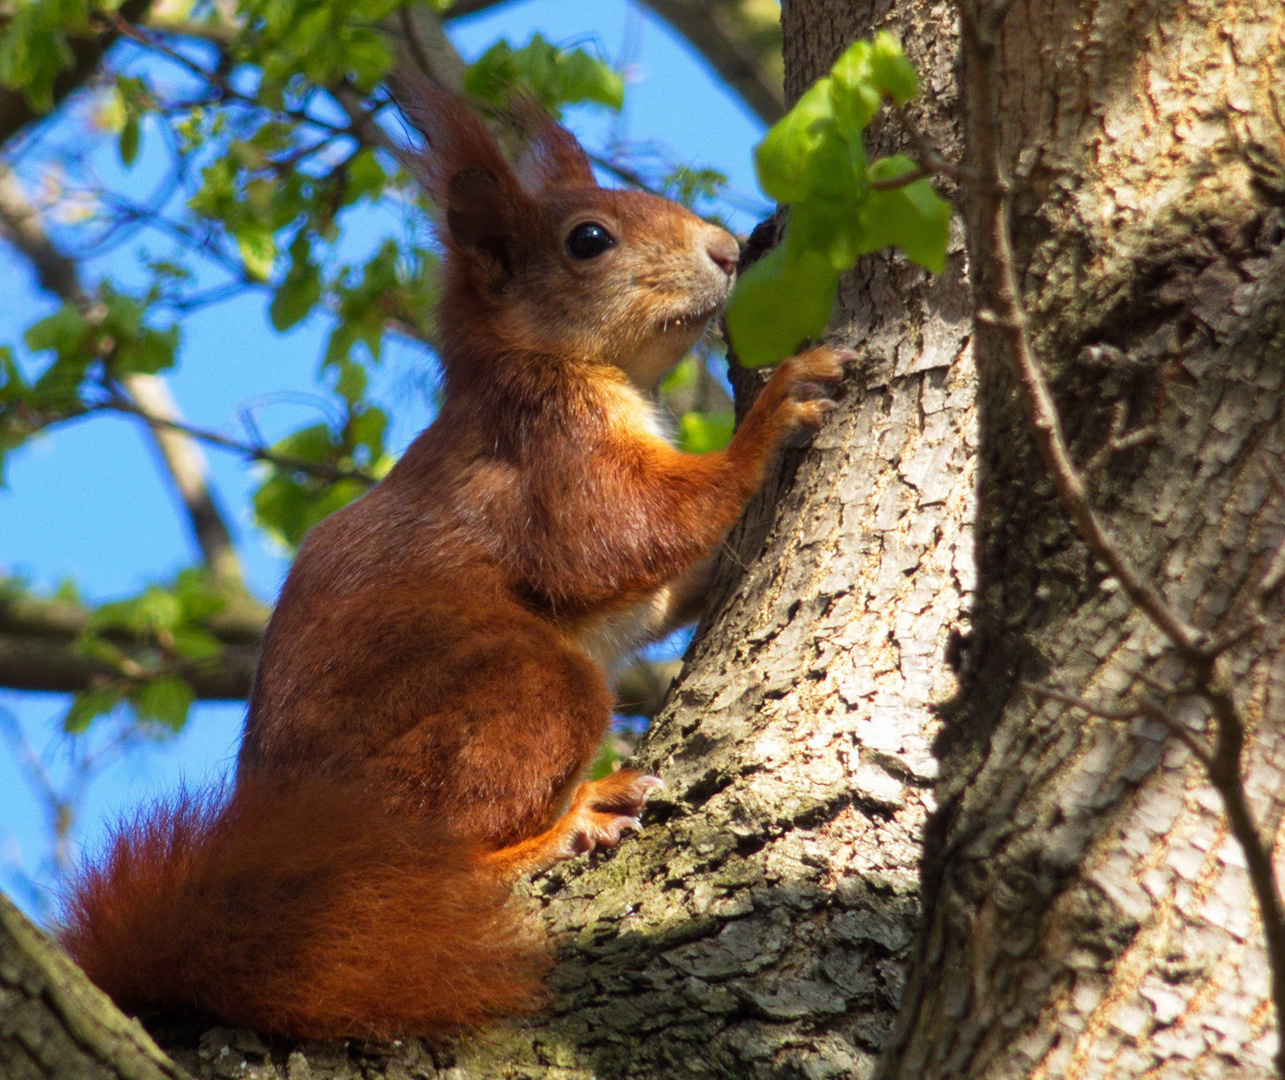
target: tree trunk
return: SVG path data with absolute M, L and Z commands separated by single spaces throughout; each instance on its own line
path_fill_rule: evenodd
M 284 1047 L 225 1030 L 161 1033 L 181 1063 L 201 1077 L 411 1076 L 577 1078 L 871 1076 L 921 1077 L 1268 1076 L 1275 1038 L 1262 942 L 1240 857 L 1203 770 L 1159 725 L 1093 719 L 1022 686 L 1048 682 L 1111 707 L 1145 680 L 1161 686 L 1178 674 L 1167 646 L 1088 557 L 1051 492 L 993 330 L 974 342 L 962 243 L 935 281 L 895 257 L 869 258 L 845 281 L 834 333 L 861 353 L 837 411 L 812 445 L 787 452 L 773 485 L 729 540 L 713 602 L 677 687 L 637 756 L 668 783 L 637 839 L 541 878 L 530 889 L 561 949 L 552 1011 L 530 1023 L 495 1026 L 447 1047 Z M 1209 630 L 1229 626 L 1285 535 L 1282 392 L 1285 369 L 1285 68 L 1285 11 L 1277 0 L 1070 3 L 1036 0 L 1011 10 L 1001 40 L 1003 154 L 1014 180 L 1018 258 L 1036 339 L 1079 461 L 1091 458 L 1119 420 L 1154 433 L 1092 474 L 1089 495 L 1128 551 L 1188 619 Z M 886 27 L 903 38 L 923 77 L 922 126 L 948 156 L 959 156 L 953 10 L 921 0 L 865 7 L 837 0 L 795 0 L 783 6 L 787 95 L 792 101 L 852 38 Z M 1280 618 L 1228 658 L 1251 730 L 1246 759 L 1252 808 L 1273 836 L 1285 810 Z M 880 151 L 906 141 L 887 127 L 873 133 Z M 974 199 L 963 189 L 964 225 L 977 226 Z
M 981 429 L 977 596 L 973 633 L 962 650 L 961 692 L 945 713 L 937 815 L 925 857 L 925 927 L 903 1020 L 886 1065 L 889 1077 L 1267 1077 L 1277 1041 L 1263 940 L 1241 854 L 1202 766 L 1160 723 L 1101 720 L 1023 689 L 1020 683 L 1052 683 L 1109 707 L 1157 688 L 1181 719 L 1203 732 L 1205 715 L 1191 697 L 1163 693 L 1182 673 L 1171 648 L 1090 560 L 1052 494 L 994 331 L 981 327 L 976 341 Z M 1285 372 L 1285 95 L 1285 8 L 1276 0 L 1071 3 L 1039 0 L 1009 13 L 998 52 L 1002 159 L 1014 178 L 1016 251 L 1039 358 L 1049 374 L 1076 457 L 1084 463 L 1106 442 L 1116 408 L 1129 429 L 1153 428 L 1151 441 L 1113 457 L 1090 480 L 1090 498 L 1128 553 L 1184 617 L 1204 630 L 1222 631 L 1238 620 L 1282 537 L 1282 377 Z M 1269 608 L 1269 625 L 1225 661 L 1250 730 L 1244 761 L 1251 806 L 1271 839 L 1285 807 L 1280 609 Z M 978 279 L 989 271 L 971 240 L 969 251 Z M 977 71 L 967 59 L 960 79 L 972 88 Z
M 551 1013 L 532 1022 L 496 1026 L 449 1047 L 280 1046 L 234 1031 L 159 1030 L 158 1039 L 197 1077 L 353 1077 L 378 1073 L 463 1077 L 869 1076 L 896 1017 L 918 914 L 919 852 L 935 779 L 933 703 L 955 692 L 954 676 L 941 660 L 951 639 L 962 634 L 973 573 L 974 431 L 970 298 L 958 242 L 945 275 L 933 280 L 895 255 L 867 259 L 845 281 L 833 336 L 860 352 L 837 409 L 811 445 L 786 452 L 772 484 L 729 540 L 713 602 L 678 685 L 637 755 L 639 766 L 662 775 L 668 788 L 651 803 L 644 832 L 607 856 L 566 865 L 530 889 L 561 949 Z M 952 24 L 921 5 L 877 14 L 842 3 L 784 5 L 787 91 L 791 101 L 855 38 L 887 27 L 903 39 L 923 76 L 926 104 L 919 119 L 947 152 L 956 151 Z M 757 376 L 734 370 L 743 408 Z M 899 132 L 874 136 L 888 150 Z

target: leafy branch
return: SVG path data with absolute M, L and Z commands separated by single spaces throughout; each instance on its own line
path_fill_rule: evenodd
M 885 101 L 898 109 L 918 93 L 918 77 L 896 40 L 882 32 L 871 42 L 857 41 L 839 57 L 828 74 L 805 92 L 792 110 L 772 127 L 754 152 L 756 169 L 763 191 L 790 209 L 783 242 L 751 266 L 738 283 L 727 309 L 727 326 L 741 363 L 750 368 L 777 362 L 796 351 L 806 339 L 820 336 L 830 321 L 840 276 L 862 255 L 887 246 L 900 246 L 907 258 L 937 273 L 943 268 L 951 211 L 924 178 L 931 172 L 956 171 L 938 155 L 925 153 L 918 163 L 902 154 L 868 161 L 863 133 Z

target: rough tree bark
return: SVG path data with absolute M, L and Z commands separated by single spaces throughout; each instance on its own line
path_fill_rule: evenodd
M 161 1042 L 196 1076 L 289 1076 L 404 1072 L 473 1076 L 868 1075 L 895 1017 L 916 920 L 920 837 L 933 800 L 932 701 L 949 698 L 955 681 L 940 659 L 963 625 L 972 576 L 973 404 L 968 291 L 958 244 L 948 273 L 934 281 L 896 256 L 867 260 L 845 284 L 834 336 L 862 354 L 827 428 L 810 446 L 787 453 L 774 483 L 730 540 L 716 599 L 669 707 L 653 726 L 639 760 L 669 784 L 650 812 L 647 830 L 609 857 L 571 865 L 536 882 L 531 890 L 562 950 L 553 1012 L 531 1023 L 495 1028 L 446 1048 L 286 1047 L 232 1031 L 160 1031 Z M 952 22 L 925 8 L 855 12 L 846 3 L 786 5 L 787 91 L 794 99 L 853 38 L 886 26 L 903 38 L 924 75 L 927 128 L 948 152 L 959 147 L 949 118 L 954 95 Z
M 1263 942 L 1240 851 L 1228 837 L 1221 802 L 1190 752 L 1150 721 L 1127 726 L 1032 696 L 1019 683 L 1053 683 L 1108 705 L 1175 681 L 1181 670 L 1161 637 L 1089 559 L 1053 498 L 993 330 L 981 327 L 977 347 L 981 433 L 977 606 L 943 740 L 941 804 L 925 857 L 926 930 L 904 1017 L 885 1074 L 897 1077 L 1253 1077 L 1270 1075 L 1276 1040 Z M 1014 178 L 1016 247 L 1036 342 L 1081 463 L 1104 444 L 1117 406 L 1130 428 L 1152 427 L 1152 441 L 1113 458 L 1091 481 L 1090 497 L 1128 551 L 1181 614 L 1203 630 L 1223 630 L 1237 619 L 1282 537 L 1285 491 L 1279 480 L 1285 359 L 1285 57 L 1285 9 L 1276 0 L 1074 3 L 1040 0 L 1012 7 L 999 50 L 1002 158 Z M 1225 660 L 1251 731 L 1245 761 L 1251 803 L 1270 840 L 1281 820 L 1285 758 L 1281 616 L 1276 608 L 1265 630 Z M 1174 693 L 1168 701 L 1198 731 L 1205 726 L 1201 710 Z M 965 63 L 962 85 L 973 86 L 977 70 Z M 976 275 L 989 273 L 970 244 Z
M 1125 726 L 1034 697 L 1022 682 L 1050 682 L 1110 706 L 1146 680 L 1161 686 L 1177 674 L 1167 647 L 1088 557 L 1053 497 L 993 332 L 981 327 L 974 370 L 971 307 L 961 243 L 946 274 L 931 282 L 896 257 L 867 259 L 845 283 L 835 333 L 862 353 L 830 425 L 811 446 L 788 453 L 775 484 L 730 540 L 716 598 L 675 692 L 638 755 L 669 782 L 640 835 L 615 852 L 540 878 L 529 890 L 562 948 L 552 1011 L 530 1023 L 496 1026 L 448 1047 L 277 1046 L 228 1030 L 162 1033 L 162 1041 L 195 1076 L 409 1076 L 478 1077 L 872 1076 L 918 1077 L 1268 1076 L 1275 1040 L 1263 949 L 1245 876 L 1212 788 L 1186 749 L 1146 722 Z M 1037 343 L 1080 462 L 1108 439 L 1115 416 L 1155 434 L 1092 474 L 1090 496 L 1136 560 L 1192 622 L 1217 630 L 1231 623 L 1285 534 L 1282 391 L 1285 374 L 1285 11 L 1277 0 L 1106 0 L 1090 8 L 1065 0 L 1033 0 L 1010 11 L 1001 42 L 1003 152 L 1014 179 L 1019 264 Z M 901 35 L 925 78 L 925 128 L 947 154 L 957 154 L 954 12 L 946 3 L 797 0 L 783 8 L 790 99 L 854 37 L 886 27 Z M 1280 617 L 1228 657 L 1251 729 L 1247 763 L 1253 808 L 1274 835 L 1285 811 Z
M 103 993 L 91 984 L 50 938 L 35 927 L 4 896 L 0 894 L 0 1076 L 12 1080 L 185 1080 L 182 1070 L 165 1057 L 139 1023 L 123 1016 Z

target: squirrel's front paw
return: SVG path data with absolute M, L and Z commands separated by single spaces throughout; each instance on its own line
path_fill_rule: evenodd
M 783 396 L 781 407 L 793 425 L 812 428 L 819 428 L 828 412 L 835 407 L 835 403 L 828 395 L 831 389 L 842 380 L 845 365 L 858 355 L 847 346 L 820 345 L 808 349 L 781 362 L 773 376 L 773 381 L 779 381 Z

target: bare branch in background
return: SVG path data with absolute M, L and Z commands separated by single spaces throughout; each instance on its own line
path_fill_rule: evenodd
M 302 458 L 277 452 L 259 442 L 248 442 L 236 439 L 216 431 L 195 426 L 151 408 L 135 399 L 113 398 L 93 407 L 90 411 L 115 411 L 137 416 L 146 421 L 153 429 L 174 432 L 189 440 L 197 440 L 225 449 L 250 461 L 264 462 L 284 471 L 295 472 L 326 481 L 354 480 L 367 485 L 374 485 L 378 479 L 368 471 L 360 468 L 348 468 L 327 462 Z
M 71 870 L 73 857 L 72 830 L 89 787 L 95 777 L 139 739 L 139 731 L 131 726 L 118 728 L 107 740 L 92 749 L 67 738 L 69 757 L 66 780 L 60 784 L 46 762 L 27 738 L 16 715 L 0 706 L 0 732 L 20 766 L 25 780 L 45 814 L 47 825 L 53 838 L 52 865 L 58 883 L 64 881 Z
M 207 568 L 215 580 L 234 589 L 244 589 L 244 583 L 240 563 L 231 535 L 210 488 L 207 462 L 197 442 L 175 425 L 181 421 L 181 415 L 165 380 L 156 374 L 132 374 L 123 377 L 122 384 L 137 405 L 150 430 L 168 473 L 183 504 Z
M 763 0 L 645 0 L 646 5 L 678 31 L 710 64 L 721 78 L 736 92 L 764 123 L 771 124 L 785 114 L 783 67 L 779 4 Z
M 12 585 L 0 588 L 0 686 L 11 689 L 69 693 L 83 692 L 120 678 L 120 672 L 110 664 L 82 653 L 76 646 L 91 624 L 92 610 L 71 600 L 35 598 Z M 185 663 L 178 672 L 190 683 L 200 700 L 237 700 L 247 696 L 269 612 L 258 603 L 233 601 L 206 621 L 205 627 L 224 647 L 216 657 Z M 147 644 L 121 632 L 103 635 L 129 651 Z
M 78 650 L 77 643 L 89 627 L 93 611 L 76 601 L 36 598 L 0 580 L 0 688 L 69 693 L 82 692 L 120 678 L 119 670 Z M 256 603 L 232 601 L 203 625 L 224 646 L 220 655 L 180 665 L 176 672 L 190 683 L 199 700 L 241 700 L 248 696 L 269 611 Z M 651 717 L 658 712 L 680 662 L 638 660 L 625 668 L 617 679 L 617 711 L 626 715 Z M 128 651 L 147 644 L 122 632 L 112 631 L 102 635 Z
M 425 3 L 404 6 L 381 21 L 380 27 L 390 38 L 397 69 L 414 71 L 434 79 L 442 85 L 459 93 L 462 89 L 466 63 L 444 33 L 440 16 Z

